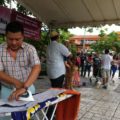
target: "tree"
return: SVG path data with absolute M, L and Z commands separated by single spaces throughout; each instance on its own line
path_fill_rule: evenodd
M 0 5 L 7 7 L 7 4 L 11 3 L 10 2 L 10 0 L 0 0 Z
M 17 3 L 17 11 L 19 11 L 19 12 L 24 14 L 25 15 L 33 15 L 32 12 L 28 11 L 26 8 L 21 5 L 22 4 Z
M 0 44 L 4 42 L 5 41 L 4 36 L 5 35 L 0 35 Z
M 113 51 L 117 51 L 115 52 L 120 53 L 120 41 L 117 33 L 113 32 L 109 33 L 111 34 L 106 35 L 104 30 L 101 30 L 99 35 L 100 37 L 100 38 L 96 43 L 91 45 L 91 48 L 95 50 L 94 51 L 98 52 L 102 52 L 103 50 L 107 48 L 108 49 L 112 50 Z
M 58 31 L 60 34 L 60 42 L 63 43 L 67 40 L 69 40 L 70 36 L 71 38 L 72 36 L 69 31 L 63 28 L 59 28 Z
M 69 42 L 68 40 L 70 40 L 68 39 L 74 35 L 70 34 L 71 33 L 67 30 L 69 29 L 63 28 L 59 28 L 58 30 L 60 34 L 60 42 L 64 44 L 65 44 L 66 41 Z M 71 52 L 73 55 L 74 56 L 76 56 L 77 52 L 77 46 L 75 44 L 71 43 L 70 42 L 68 47 Z

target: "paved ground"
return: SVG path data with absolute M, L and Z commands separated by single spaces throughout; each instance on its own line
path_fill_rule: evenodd
M 74 88 L 81 93 L 80 110 L 78 120 L 120 120 L 120 88 L 119 83 L 120 85 L 120 79 L 117 78 L 117 74 L 114 79 L 115 80 L 115 84 L 113 84 L 109 83 L 108 88 L 107 90 L 106 90 L 102 88 L 98 88 L 90 86 L 86 86 L 78 88 Z M 44 91 L 49 88 L 50 88 L 50 84 L 49 81 L 46 76 L 41 76 L 35 84 L 36 88 L 37 86 L 37 91 L 40 92 Z M 88 81 L 88 78 L 81 78 L 81 81 Z M 118 88 L 117 89 L 117 90 L 114 89 Z

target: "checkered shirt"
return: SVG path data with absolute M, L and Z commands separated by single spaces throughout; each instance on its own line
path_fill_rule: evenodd
M 36 49 L 31 45 L 24 42 L 23 43 L 17 54 L 16 60 L 15 60 L 12 58 L 7 50 L 7 44 L 5 43 L 1 44 L 0 47 L 0 71 L 2 71 L 11 76 L 21 81 L 25 81 L 27 80 L 29 75 L 31 71 L 33 66 L 41 63 L 40 62 L 38 55 L 37 56 L 37 52 Z

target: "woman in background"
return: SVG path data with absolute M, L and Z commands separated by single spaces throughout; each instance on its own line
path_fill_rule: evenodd
M 80 87 L 80 74 L 78 66 L 76 63 L 77 63 L 76 60 L 77 60 L 76 57 L 73 57 L 72 60 L 73 65 L 72 66 L 73 73 L 72 74 L 72 86 L 75 87 Z

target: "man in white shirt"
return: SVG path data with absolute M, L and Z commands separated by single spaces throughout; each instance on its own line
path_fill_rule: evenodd
M 103 84 L 103 88 L 107 89 L 105 88 L 107 88 L 107 84 L 110 77 L 111 61 L 112 63 L 113 59 L 109 54 L 109 50 L 107 49 L 105 49 L 105 53 L 102 57 L 101 59 L 102 61 L 102 70 Z
M 54 87 L 62 88 L 63 87 L 63 83 L 66 71 L 64 61 L 64 57 L 68 57 L 72 54 L 71 53 L 66 46 L 62 45 L 64 44 L 58 43 L 59 35 L 56 31 L 52 31 L 54 32 L 51 32 L 50 36 L 51 38 L 51 42 L 49 46 L 48 44 L 47 51 L 47 73 L 49 78 L 51 82 L 51 86 Z

